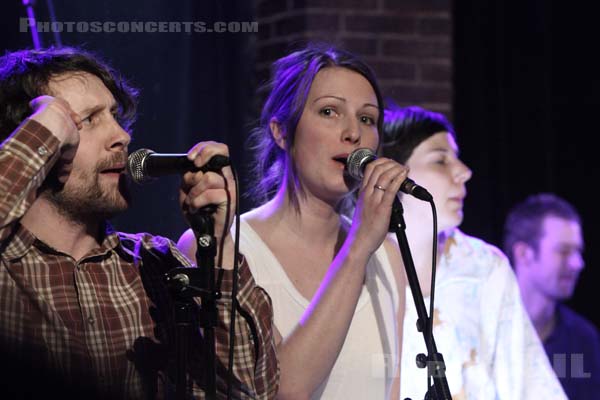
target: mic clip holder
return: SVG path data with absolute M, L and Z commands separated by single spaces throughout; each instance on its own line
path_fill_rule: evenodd
M 417 330 L 423 334 L 427 350 L 427 355 L 421 353 L 416 356 L 416 361 L 417 367 L 422 368 L 427 367 L 427 391 L 425 396 L 425 400 L 450 400 L 452 399 L 445 373 L 446 369 L 443 357 L 438 351 L 432 334 L 426 327 L 429 320 L 427 313 L 423 296 L 405 232 L 406 226 L 403 216 L 403 207 L 397 196 L 394 200 L 390 222 L 390 232 L 395 232 L 398 242 L 406 273 L 407 278 L 415 305 L 418 317 L 417 322 Z M 431 318 L 433 318 L 433 310 L 431 310 Z
M 165 280 L 172 295 L 181 298 L 189 298 L 206 296 L 210 294 L 207 290 L 201 287 L 202 281 L 201 272 L 196 268 L 177 267 L 172 269 L 167 273 L 165 275 Z M 222 293 L 217 289 L 212 294 L 216 300 L 222 298 Z
M 188 396 L 188 385 L 187 378 L 189 347 L 191 337 L 199 331 L 198 327 L 202 328 L 203 339 L 204 375 L 205 379 L 204 389 L 207 400 L 216 399 L 216 358 L 214 329 L 217 325 L 218 319 L 216 300 L 221 298 L 221 292 L 215 288 L 215 271 L 216 239 L 214 235 L 214 221 L 211 210 L 201 210 L 189 216 L 191 227 L 195 234 L 197 247 L 196 254 L 196 268 L 174 268 L 165 274 L 166 283 L 174 300 L 174 312 L 176 328 L 175 349 L 177 370 L 176 375 L 175 396 L 176 400 L 185 400 Z M 199 296 L 201 300 L 200 306 L 192 299 Z

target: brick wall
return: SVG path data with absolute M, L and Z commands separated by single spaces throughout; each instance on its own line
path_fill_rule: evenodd
M 452 108 L 452 29 L 451 0 L 255 0 L 259 31 L 257 47 L 257 72 L 261 81 L 268 79 L 270 62 L 289 52 L 294 43 L 309 40 L 327 40 L 345 48 L 360 56 L 374 68 L 385 95 L 393 98 L 401 105 L 415 104 L 442 112 L 451 118 Z

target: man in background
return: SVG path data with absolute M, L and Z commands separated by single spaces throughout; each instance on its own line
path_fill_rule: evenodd
M 580 273 L 584 267 L 584 260 L 582 256 L 584 248 L 580 216 L 573 206 L 566 201 L 553 194 L 545 193 L 530 196 L 524 201 L 516 205 L 508 214 L 504 229 L 504 249 L 515 269 L 524 304 L 549 358 L 567 394 L 570 399 L 595 399 L 600 391 L 600 337 L 596 328 L 592 323 L 562 303 L 572 297 Z

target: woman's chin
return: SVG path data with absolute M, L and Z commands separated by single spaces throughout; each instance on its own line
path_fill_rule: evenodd
M 454 212 L 449 215 L 443 216 L 439 219 L 438 228 L 439 232 L 450 230 L 456 228 L 462 224 L 463 220 L 463 214 L 462 210 L 458 212 Z

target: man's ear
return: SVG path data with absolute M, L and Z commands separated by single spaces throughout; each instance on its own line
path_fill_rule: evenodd
M 524 242 L 520 241 L 514 244 L 512 249 L 515 266 L 529 266 L 534 259 L 535 255 L 534 249 L 528 244 Z
M 272 135 L 276 143 L 282 150 L 286 150 L 286 139 L 284 130 L 279 122 L 276 118 L 272 118 L 269 122 L 269 127 Z

